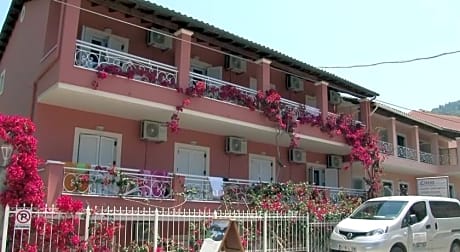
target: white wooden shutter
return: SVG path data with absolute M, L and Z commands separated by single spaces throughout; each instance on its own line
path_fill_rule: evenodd
M 217 79 L 222 79 L 222 74 L 223 68 L 222 66 L 218 66 L 216 67 L 211 67 L 207 68 L 207 76 Z
M 78 151 L 77 162 L 87 163 L 92 164 L 98 164 L 99 162 L 99 151 L 100 137 L 95 135 L 87 134 L 80 134 L 79 139 Z
M 272 182 L 273 180 L 273 163 L 271 160 L 262 158 L 252 157 L 250 161 L 249 175 L 249 179 L 252 180 L 266 182 Z
M 250 77 L 249 84 L 249 88 L 254 90 L 258 90 L 257 83 L 257 79 L 252 77 Z
M 325 186 L 330 187 L 338 187 L 338 169 L 328 168 L 326 169 L 325 170 Z
M 101 135 L 100 139 L 99 154 L 99 165 L 104 166 L 112 166 L 116 161 L 116 142 L 117 142 L 115 138 L 106 137 Z
M 189 162 L 190 168 L 189 170 L 190 174 L 194 175 L 205 176 L 209 174 L 206 174 L 206 154 L 204 151 L 196 150 L 188 150 L 189 152 Z
M 127 40 L 113 36 L 110 36 L 108 42 L 108 48 L 124 52 L 128 52 L 128 44 Z

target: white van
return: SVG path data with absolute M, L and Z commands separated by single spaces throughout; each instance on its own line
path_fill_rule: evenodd
M 415 251 L 452 252 L 460 252 L 460 203 L 457 199 L 423 196 L 393 196 L 376 198 L 367 201 L 360 206 L 347 218 L 341 221 L 334 229 L 330 238 L 330 244 L 331 252 L 351 251 L 356 252 L 366 251 L 379 252 L 411 252 Z

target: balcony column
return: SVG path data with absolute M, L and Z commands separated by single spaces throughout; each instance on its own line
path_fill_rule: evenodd
M 78 34 L 80 11 L 78 8 L 72 7 L 75 6 L 81 7 L 81 0 L 68 0 L 66 3 L 73 6 L 69 6 L 65 5 L 62 14 L 62 22 L 60 26 L 59 36 L 58 41 L 60 49 L 60 61 L 59 65 L 60 73 L 60 80 L 65 82 L 69 72 L 73 69 L 75 59 L 76 41 Z
M 413 139 L 412 141 L 416 151 L 416 161 L 419 161 L 420 163 L 420 147 L 419 134 L 419 130 L 417 125 L 414 125 L 413 128 Z
M 439 137 L 438 133 L 433 133 L 431 137 L 431 141 L 430 146 L 431 144 L 431 153 L 433 157 L 433 163 L 434 165 L 438 165 L 440 164 L 439 155 L 439 140 L 438 142 Z
M 315 83 L 315 89 L 317 106 L 320 110 L 321 114 L 321 118 L 323 122 L 325 122 L 327 118 L 328 114 L 328 83 L 324 81 L 320 81 Z
M 263 91 L 268 90 L 271 88 L 270 83 L 270 67 L 271 61 L 267 59 L 263 58 L 262 58 L 258 60 L 254 63 L 258 64 L 257 77 L 257 89 Z
M 393 148 L 393 154 L 396 158 L 398 155 L 397 137 L 396 126 L 396 121 L 395 117 L 390 117 L 388 123 L 388 128 L 387 126 L 388 132 L 388 139 L 391 144 L 392 144 Z
M 178 87 L 185 90 L 190 84 L 189 82 L 191 58 L 191 38 L 194 32 L 184 29 L 180 29 L 173 34 L 179 39 L 174 39 L 175 47 L 175 65 L 178 71 L 177 78 L 176 82 Z
M 360 102 L 360 116 L 359 120 L 364 124 L 366 125 L 368 131 L 370 131 L 372 129 L 370 113 L 371 113 L 370 108 L 370 101 L 367 99 L 361 99 Z

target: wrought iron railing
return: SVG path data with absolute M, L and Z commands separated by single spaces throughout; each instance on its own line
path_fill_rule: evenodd
M 387 155 L 394 155 L 394 148 L 392 143 L 387 142 L 379 140 L 378 142 L 378 146 L 381 153 L 383 153 Z
M 432 153 L 431 153 L 420 151 L 420 162 L 421 162 L 429 164 L 434 164 L 434 157 Z
M 255 188 L 265 184 L 270 184 L 270 182 L 264 182 L 252 180 L 236 179 L 229 179 L 225 178 L 201 176 L 185 174 L 176 174 L 185 177 L 185 195 L 188 200 L 203 201 L 219 201 L 223 200 L 227 202 L 250 203 L 250 200 L 247 195 L 255 189 Z M 310 188 L 325 192 L 328 197 L 334 202 L 338 201 L 342 195 L 356 196 L 365 198 L 367 193 L 363 190 L 357 189 L 333 187 L 317 186 L 312 185 Z
M 403 146 L 399 146 L 398 144 L 397 149 L 398 158 L 399 157 L 409 159 L 417 161 L 417 151 L 414 149 Z
M 154 199 L 154 198 L 163 199 L 172 198 L 172 177 L 166 172 L 144 171 L 143 173 L 130 169 L 100 167 L 85 168 L 64 167 L 63 189 L 65 193 L 70 194 L 106 196 L 135 197 L 149 198 Z
M 177 67 L 172 66 L 126 53 L 90 43 L 85 41 L 77 40 L 76 44 L 75 59 L 74 65 L 88 69 L 101 70 L 141 81 L 154 84 L 171 87 L 176 87 L 177 73 Z

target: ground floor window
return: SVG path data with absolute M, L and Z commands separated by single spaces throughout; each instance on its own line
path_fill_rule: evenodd
M 79 128 L 75 129 L 74 141 L 73 162 L 81 163 L 85 163 L 93 165 L 107 166 L 120 165 L 121 149 L 122 135 L 120 134 L 101 131 Z

